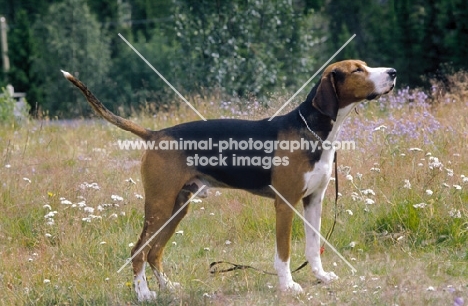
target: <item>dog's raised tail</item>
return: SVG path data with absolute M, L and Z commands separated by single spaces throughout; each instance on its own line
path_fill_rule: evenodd
M 149 139 L 151 135 L 151 131 L 131 121 L 116 115 L 106 108 L 93 94 L 82 82 L 69 73 L 65 71 L 61 70 L 65 78 L 78 88 L 79 88 L 89 103 L 98 114 L 111 123 L 124 130 L 129 131 L 138 136 L 144 139 Z

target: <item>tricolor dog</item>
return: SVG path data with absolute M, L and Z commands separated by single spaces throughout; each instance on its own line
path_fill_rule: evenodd
M 226 148 L 220 153 L 220 149 L 213 146 L 207 150 L 191 146 L 168 150 L 146 150 L 142 158 L 141 172 L 145 195 L 145 221 L 141 236 L 132 251 L 132 255 L 144 245 L 203 184 L 210 187 L 242 189 L 254 194 L 274 199 L 276 215 L 276 251 L 274 265 L 279 276 L 279 289 L 302 292 L 301 286 L 293 281 L 290 268 L 290 245 L 293 210 L 268 186 L 272 185 L 292 206 L 302 201 L 306 220 L 316 229 L 320 229 L 322 201 L 331 176 L 335 148 L 327 150 L 319 147 L 315 150 L 292 150 L 277 147 L 273 150 L 257 150 L 251 146 L 242 149 L 237 146 Z M 255 121 L 227 119 L 190 122 L 157 131 L 149 130 L 112 113 L 88 90 L 84 84 L 67 72 L 63 72 L 65 77 L 80 89 L 96 112 L 111 123 L 140 137 L 144 140 L 157 143 L 191 141 L 201 142 L 210 140 L 213 144 L 226 143 L 281 143 L 285 141 L 314 141 L 319 143 L 335 141 L 345 119 L 360 101 L 375 99 L 395 88 L 396 70 L 392 68 L 371 68 L 360 60 L 347 60 L 332 64 L 325 69 L 320 80 L 300 105 L 290 113 L 275 117 L 271 122 L 267 119 Z M 149 263 L 162 289 L 172 285 L 163 271 L 162 264 L 163 249 L 187 211 L 188 205 L 133 259 L 134 285 L 139 301 L 152 300 L 157 294 L 149 289 L 145 274 L 145 263 Z M 306 226 L 306 257 L 316 277 L 326 283 L 338 278 L 334 273 L 323 271 L 320 255 L 320 236 Z M 271 162 L 271 167 L 248 162 L 236 163 L 237 156 Z

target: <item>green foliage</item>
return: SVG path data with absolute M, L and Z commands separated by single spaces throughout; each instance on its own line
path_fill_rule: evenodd
M 90 12 L 84 0 L 65 0 L 65 1 L 51 5 L 46 16 L 42 19 L 38 19 L 34 25 L 34 31 L 38 47 L 38 52 L 40 56 L 33 59 L 33 70 L 40 79 L 41 89 L 38 99 L 40 105 L 54 113 L 70 116 L 79 116 L 90 112 L 90 109 L 78 92 L 70 90 L 70 86 L 63 78 L 59 69 L 67 70 L 85 81 L 97 95 L 104 92 L 102 81 L 106 79 L 110 64 L 109 36 L 101 28 L 95 17 Z
M 295 85 L 305 80 L 310 73 L 315 62 L 314 56 L 318 50 L 311 47 L 320 34 L 316 31 L 303 29 L 301 25 L 305 22 L 303 16 L 295 11 L 289 0 L 281 0 L 276 2 L 258 1 L 246 3 L 242 1 L 233 1 L 218 3 L 205 2 L 201 5 L 193 1 L 178 1 L 174 14 L 178 41 L 181 47 L 177 55 L 178 59 L 172 63 L 180 81 L 190 91 L 206 88 L 220 88 L 225 92 L 234 96 L 249 94 L 263 95 L 275 88 L 279 89 Z

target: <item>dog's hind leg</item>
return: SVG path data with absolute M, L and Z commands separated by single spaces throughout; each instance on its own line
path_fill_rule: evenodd
M 181 190 L 178 195 L 173 208 L 171 217 L 173 217 L 172 221 L 166 226 L 154 240 L 154 242 L 148 256 L 147 260 L 150 265 L 159 284 L 161 290 L 167 289 L 174 290 L 180 284 L 171 282 L 163 271 L 162 263 L 162 259 L 165 246 L 174 233 L 177 227 L 180 222 L 188 212 L 189 205 L 187 205 L 179 212 L 182 206 L 188 201 L 192 194 L 191 192 L 185 190 Z

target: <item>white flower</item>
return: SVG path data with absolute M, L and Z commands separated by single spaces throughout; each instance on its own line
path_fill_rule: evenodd
M 449 188 L 450 187 L 447 183 L 443 183 L 442 186 Z
M 365 203 L 366 205 L 370 205 L 375 204 L 375 201 L 371 199 L 367 198 L 366 200 L 365 198 Z
M 51 210 L 51 206 L 47 204 L 43 205 L 43 208 Z
M 45 237 L 50 238 L 52 237 L 52 235 L 48 233 L 47 234 L 46 232 Z
M 361 198 L 358 193 L 354 192 L 352 192 L 351 195 L 353 201 L 356 201 L 361 199 Z
M 428 286 L 430 287 L 426 288 L 426 291 L 435 291 L 435 288 L 432 286 Z
M 445 168 L 446 172 L 447 170 L 447 174 L 449 177 L 453 177 L 454 173 L 453 174 L 453 169 L 451 169 Z
M 353 181 L 353 176 L 349 174 L 347 175 L 346 176 L 346 180 Z
M 89 188 L 97 190 L 101 189 L 100 188 L 97 183 L 90 183 L 92 184 L 85 182 L 81 184 L 78 186 L 82 189 L 86 189 Z
M 184 231 L 182 230 L 178 230 L 180 231 L 176 231 L 175 234 L 178 235 L 183 235 L 184 233 Z
M 422 167 L 424 166 L 423 163 L 418 163 L 417 166 Z
M 433 191 L 429 189 L 428 189 L 424 192 L 428 195 L 431 196 L 433 193 Z
M 104 207 L 100 205 L 98 205 L 97 208 L 98 211 L 103 211 L 104 209 Z
M 362 190 L 362 194 L 367 195 L 374 195 L 375 197 L 375 192 L 371 189 L 364 189 L 366 190 Z
M 221 192 L 217 191 L 215 192 L 215 196 L 220 196 L 221 194 Z
M 77 203 L 78 207 L 82 208 L 86 206 L 86 205 L 85 201 L 82 201 Z
M 460 210 L 455 209 L 451 209 L 449 212 L 450 217 L 459 219 L 460 218 L 462 217 L 461 214 Z
M 141 195 L 136 193 L 134 194 L 137 199 L 141 199 L 145 198 Z
M 346 213 L 347 213 L 352 216 L 353 214 L 353 212 L 352 211 L 348 209 L 347 211 L 346 209 Z
M 94 208 L 90 207 L 85 207 L 84 210 L 84 212 L 93 213 L 94 212 Z
M 360 180 L 361 180 L 363 175 L 360 173 L 356 173 L 356 177 Z
M 355 247 L 357 243 L 354 241 L 353 241 L 349 243 L 349 247 L 354 248 Z
M 437 157 L 430 156 L 429 159 L 429 167 L 431 170 L 436 169 L 442 170 L 443 165 L 439 160 Z
M 54 225 L 55 223 L 54 219 L 50 218 L 48 218 L 46 224 L 49 225 Z
M 6 164 L 5 167 L 6 168 L 11 168 L 11 165 L 10 164 Z
M 101 244 L 99 245 L 102 245 L 107 244 L 105 243 L 107 242 L 103 241 L 99 243 Z
M 130 247 L 134 247 L 134 243 L 129 243 L 128 246 Z
M 45 284 L 47 284 L 51 282 L 49 279 L 44 279 L 43 282 Z
M 72 203 L 72 202 L 63 198 L 63 200 L 61 200 L 61 204 L 66 205 L 71 205 Z
M 118 215 L 115 213 L 114 213 L 110 215 L 109 218 L 118 218 Z
M 123 201 L 123 197 L 116 195 L 111 195 L 111 199 L 115 201 Z
M 459 185 L 453 185 L 454 188 L 458 190 L 461 190 L 463 188 Z
M 415 147 L 407 149 L 410 151 L 418 152 L 422 152 L 423 150 L 419 148 Z
M 227 245 L 229 245 L 233 243 L 229 240 L 226 240 L 225 243 Z
M 31 183 L 31 180 L 29 178 L 25 177 L 23 177 L 23 180 L 29 183 Z
M 83 223 L 84 222 L 86 222 L 90 223 L 91 222 L 91 218 L 89 217 L 85 217 L 87 218 L 82 218 Z
M 202 200 L 198 198 L 195 198 L 191 200 L 191 202 L 196 203 L 201 203 L 202 201 Z
M 407 189 L 411 189 L 411 184 L 409 180 L 407 179 L 405 179 L 404 182 L 404 188 Z
M 418 204 L 414 204 L 413 207 L 416 208 L 424 208 L 428 205 L 425 203 L 420 203 Z
M 131 184 L 136 184 L 136 182 L 131 178 L 130 178 L 126 180 L 125 181 Z
M 49 219 L 49 218 L 53 218 L 57 213 L 57 211 L 51 211 L 45 215 L 44 218 Z
M 380 173 L 381 172 L 380 168 L 374 167 L 373 166 L 370 170 L 370 171 Z

